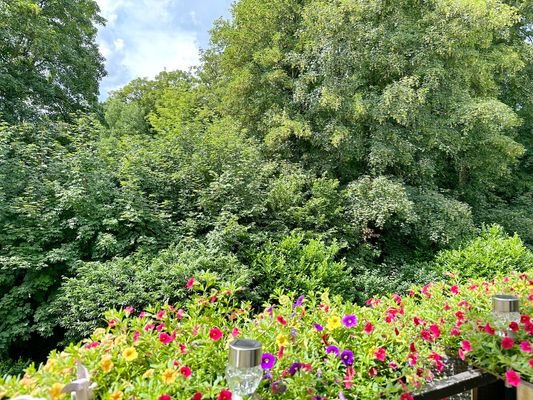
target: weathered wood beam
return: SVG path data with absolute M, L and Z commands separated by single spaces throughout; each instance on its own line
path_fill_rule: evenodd
M 439 400 L 452 395 L 457 394 L 496 382 L 498 379 L 493 375 L 477 370 L 470 370 L 442 379 L 438 380 L 428 384 L 423 388 L 423 392 L 420 392 L 414 395 L 414 400 Z

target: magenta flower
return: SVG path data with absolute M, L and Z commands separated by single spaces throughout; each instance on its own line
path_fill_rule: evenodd
M 353 352 L 347 349 L 346 349 L 341 353 L 340 358 L 341 360 L 346 366 L 351 365 L 353 364 L 354 358 Z
M 374 353 L 375 358 L 378 360 L 383 362 L 385 360 L 386 356 L 386 349 L 382 348 L 384 347 L 379 347 Z
M 513 370 L 508 370 L 507 372 L 506 370 L 505 376 L 506 382 L 510 385 L 516 387 L 520 384 L 521 380 L 519 374 L 517 373 Z
M 167 345 L 173 341 L 174 339 L 172 336 L 166 333 L 161 333 L 159 336 L 159 338 L 160 342 L 166 345 Z
M 304 364 L 295 362 L 289 367 L 288 372 L 291 376 L 293 376 L 304 366 L 302 365 Z
M 324 329 L 323 326 L 317 323 L 313 324 L 313 325 L 317 331 L 321 332 Z
M 371 322 L 367 322 L 364 328 L 365 333 L 370 334 L 374 331 L 374 327 L 372 323 Z
M 503 349 L 511 349 L 514 345 L 514 340 L 508 337 L 504 337 L 501 341 L 501 345 Z
M 261 364 L 262 369 L 272 369 L 274 366 L 276 362 L 276 359 L 274 355 L 269 353 L 265 353 L 262 355 L 262 359 Z
M 196 281 L 194 277 L 192 277 L 187 281 L 186 286 L 187 289 L 191 289 Z
M 527 353 L 531 353 L 532 351 L 532 347 L 530 342 L 528 341 L 522 341 L 520 344 L 520 348 L 523 352 Z
M 217 341 L 222 338 L 223 334 L 223 333 L 219 328 L 215 327 L 210 330 L 209 335 L 212 340 Z
M 349 328 L 354 327 L 357 325 L 358 321 L 357 317 L 355 315 L 349 314 L 350 315 L 345 315 L 342 319 L 342 323 L 343 323 L 345 327 Z
M 328 354 L 332 353 L 336 355 L 338 357 L 340 352 L 338 347 L 333 345 L 331 345 L 326 348 L 326 353 Z

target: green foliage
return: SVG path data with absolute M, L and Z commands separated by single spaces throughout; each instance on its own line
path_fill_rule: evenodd
M 234 255 L 213 250 L 193 240 L 183 241 L 153 256 L 141 253 L 107 262 L 89 262 L 78 266 L 74 276 L 65 280 L 58 295 L 47 311 L 56 316 L 60 326 L 67 331 L 67 340 L 78 340 L 87 335 L 104 322 L 103 313 L 109 309 L 131 306 L 137 310 L 142 310 L 152 304 L 183 301 L 188 295 L 185 285 L 188 279 L 205 271 L 216 273 L 219 284 L 224 282 L 247 287 L 250 282 L 250 271 L 238 261 Z
M 70 112 L 78 110 L 93 110 L 97 107 L 98 82 L 104 75 L 103 58 L 98 52 L 96 41 L 97 25 L 101 25 L 104 21 L 98 14 L 99 10 L 96 2 L 92 0 L 74 0 L 48 1 L 26 0 L 0 0 L 0 35 L 3 39 L 0 46 L 0 119 L 12 122 L 27 121 L 43 115 L 67 119 Z
M 317 239 L 306 240 L 304 235 L 300 233 L 293 233 L 276 243 L 270 242 L 266 244 L 264 248 L 253 256 L 251 266 L 254 276 L 254 295 L 260 300 L 266 300 L 276 291 L 290 291 L 301 294 L 314 290 L 320 290 L 329 289 L 333 293 L 342 295 L 348 298 L 353 296 L 350 271 L 345 262 L 336 260 L 336 256 L 340 249 L 336 242 L 328 245 Z
M 459 272 L 464 278 L 492 277 L 499 273 L 506 274 L 512 271 L 526 271 L 533 268 L 533 254 L 530 250 L 526 248 L 521 240 L 516 234 L 512 236 L 508 236 L 500 226 L 494 225 L 489 227 L 484 227 L 479 237 L 476 238 L 458 249 L 443 251 L 436 256 L 436 268 L 443 272 Z

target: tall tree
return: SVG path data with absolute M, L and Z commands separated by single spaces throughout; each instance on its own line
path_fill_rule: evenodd
M 99 9 L 95 0 L 0 0 L 0 78 L 0 118 L 9 122 L 27 121 L 43 115 L 66 119 L 69 113 L 78 110 L 90 110 L 96 108 L 99 81 L 105 74 L 102 57 L 99 53 L 95 40 L 97 32 L 96 25 L 105 23 L 98 13 Z

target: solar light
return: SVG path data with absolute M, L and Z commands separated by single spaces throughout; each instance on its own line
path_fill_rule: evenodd
M 496 329 L 499 336 L 503 336 L 507 335 L 512 336 L 514 332 L 509 329 L 509 324 L 512 322 L 520 322 L 519 299 L 515 296 L 499 294 L 492 297 L 492 315 L 495 321 Z
M 228 365 L 226 369 L 226 378 L 229 390 L 232 392 L 232 400 L 239 400 L 246 396 L 252 395 L 257 389 L 263 377 L 263 371 L 261 367 L 262 346 L 259 341 L 247 339 L 238 339 L 230 343 Z

